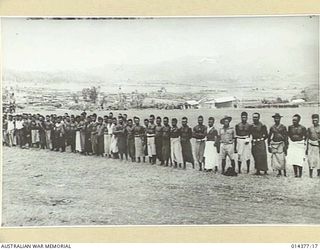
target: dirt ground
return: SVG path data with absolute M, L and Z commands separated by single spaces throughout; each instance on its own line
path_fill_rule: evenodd
M 294 178 L 291 167 L 288 171 L 290 176 L 277 178 L 272 170 L 268 176 L 252 176 L 253 171 L 249 174 L 242 174 L 237 177 L 228 177 L 218 174 L 201 172 L 188 166 L 187 170 L 183 170 L 159 166 L 152 166 L 146 163 L 140 164 L 93 156 L 87 156 L 71 153 L 52 152 L 47 150 L 11 148 L 3 147 L 3 185 L 2 226 L 60 226 L 83 225 L 140 225 L 179 224 L 254 224 L 258 223 L 269 224 L 320 224 L 320 178 L 309 179 L 305 168 L 303 178 Z

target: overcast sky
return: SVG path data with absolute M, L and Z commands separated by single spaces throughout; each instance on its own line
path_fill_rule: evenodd
M 30 20 L 14 18 L 3 18 L 1 24 L 3 69 L 52 71 L 61 70 L 85 70 L 98 67 L 104 67 L 109 64 L 149 64 L 175 60 L 181 58 L 203 57 L 203 61 L 207 63 L 215 63 L 219 60 L 224 60 L 223 65 L 228 65 L 229 60 L 231 67 L 236 67 L 236 62 L 245 62 L 266 65 L 265 62 L 271 65 L 275 65 L 289 73 L 302 72 L 313 74 L 318 68 L 318 18 L 302 17 L 261 17 L 259 18 L 187 18 L 119 20 Z

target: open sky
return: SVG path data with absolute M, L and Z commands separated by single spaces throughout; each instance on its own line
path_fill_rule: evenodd
M 65 70 L 84 71 L 110 65 L 147 65 L 171 61 L 181 64 L 181 59 L 186 58 L 202 63 L 215 65 L 220 64 L 223 70 L 231 71 L 243 63 L 255 65 L 252 70 L 260 66 L 266 68 L 270 66 L 278 68 L 285 74 L 294 74 L 298 72 L 313 74 L 318 70 L 319 22 L 317 17 L 268 17 L 248 18 L 176 18 L 113 20 L 28 20 L 21 18 L 2 18 L 1 25 L 2 53 L 3 70 L 10 69 L 25 71 L 52 71 Z M 251 67 L 247 67 L 248 75 Z

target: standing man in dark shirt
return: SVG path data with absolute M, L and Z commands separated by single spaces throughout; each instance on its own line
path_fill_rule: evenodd
M 199 116 L 198 119 L 198 125 L 193 128 L 193 136 L 195 139 L 195 155 L 196 159 L 198 162 L 199 166 L 199 170 L 202 171 L 202 166 L 204 154 L 205 146 L 205 136 L 207 129 L 208 128 L 204 125 L 203 124 L 203 116 Z
M 181 145 L 182 149 L 183 165 L 184 169 L 186 169 L 186 162 L 187 162 L 191 163 L 193 168 L 194 168 L 194 161 L 190 139 L 192 138 L 192 130 L 188 125 L 188 121 L 187 117 L 183 117 L 182 120 L 182 125 L 180 129 L 181 135 Z
M 266 175 L 268 170 L 267 160 L 267 156 L 266 145 L 265 141 L 268 137 L 267 127 L 263 124 L 260 121 L 260 115 L 259 113 L 255 113 L 252 115 L 253 119 L 253 124 L 252 124 L 250 133 L 252 136 L 252 154 L 254 159 L 256 172 L 255 175 L 260 175 L 260 171 L 264 171 Z
M 162 132 L 161 117 L 158 116 L 156 119 L 155 137 L 155 138 L 156 156 L 161 163 L 162 166 L 164 164 L 162 154 Z
M 278 113 L 272 116 L 274 119 L 275 124 L 270 128 L 268 139 L 268 147 L 269 151 L 272 155 L 271 156 L 271 165 L 273 169 L 278 170 L 278 175 L 276 176 L 281 176 L 281 171 L 283 171 L 285 177 L 286 175 L 286 159 L 288 144 L 287 130 L 285 126 L 284 125 L 280 123 L 281 119 L 282 116 Z
M 182 166 L 183 161 L 181 144 L 180 139 L 181 132 L 177 125 L 177 120 L 176 118 L 172 118 L 170 134 L 170 140 L 171 154 L 171 158 L 175 168 L 176 168 L 178 165 L 180 169 Z
M 247 173 L 251 172 L 250 171 L 251 148 L 250 129 L 250 124 L 246 121 L 248 120 L 248 116 L 247 112 L 242 112 L 241 115 L 241 122 L 237 124 L 235 128 L 236 132 L 237 147 L 238 157 L 238 173 L 241 173 L 241 168 L 242 162 L 246 162 L 247 166 Z
M 126 131 L 122 116 L 118 118 L 118 123 L 115 127 L 114 134 L 116 136 L 117 140 L 118 150 L 121 161 L 122 160 L 123 160 L 125 155 L 127 161 L 128 157 L 127 150 L 127 144 Z
M 206 143 L 204 155 L 205 171 L 210 172 L 214 169 L 215 173 L 218 172 L 219 160 L 219 154 L 217 154 L 221 151 L 217 148 L 221 146 L 219 145 L 218 132 L 216 128 L 214 126 L 214 121 L 215 121 L 213 117 L 209 117 L 208 122 L 208 126 L 206 134 Z
M 132 119 L 128 119 L 127 122 L 126 130 L 127 138 L 127 145 L 128 153 L 133 163 L 134 161 L 135 163 L 135 143 L 134 128 Z
M 294 172 L 295 177 L 300 177 L 301 179 L 303 165 L 305 154 L 305 143 L 307 132 L 305 127 L 299 124 L 301 119 L 301 117 L 299 114 L 295 114 L 292 119 L 292 123 L 293 124 L 288 127 L 288 135 L 289 139 L 288 144 L 288 153 L 287 160 L 288 164 L 289 164 L 293 166 Z
M 144 153 L 143 162 L 145 162 L 145 157 L 148 156 L 148 151 L 147 140 L 147 136 L 146 131 L 148 127 L 149 123 L 149 119 L 145 118 L 147 119 L 144 119 L 144 128 L 145 132 L 144 137 L 144 141 L 143 139 L 144 145 L 143 143 Z M 151 158 L 149 158 L 149 163 L 151 163 Z
M 168 117 L 164 117 L 163 120 L 162 135 L 162 158 L 165 164 L 165 166 L 168 166 L 169 161 L 170 157 L 170 150 L 171 152 L 170 145 L 170 132 L 171 128 L 169 124 L 169 119 Z

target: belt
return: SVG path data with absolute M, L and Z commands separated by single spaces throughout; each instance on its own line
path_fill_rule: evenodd
M 264 138 L 260 138 L 258 139 L 252 139 L 254 143 L 255 142 L 260 141 L 264 141 Z
M 137 137 L 141 138 L 141 135 L 137 135 L 133 136 L 136 137 L 139 138 Z
M 309 142 L 309 145 L 316 147 L 320 147 L 319 143 L 318 145 L 313 144 Z
M 221 144 L 228 145 L 233 144 L 233 142 L 221 142 Z
M 205 141 L 205 137 L 204 139 L 196 139 L 197 142 L 200 142 Z
M 247 139 L 251 137 L 247 136 L 238 136 L 235 138 L 240 139 Z
M 148 135 L 147 133 L 147 137 L 155 137 L 155 134 L 150 134 Z

